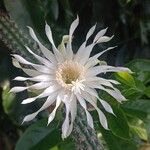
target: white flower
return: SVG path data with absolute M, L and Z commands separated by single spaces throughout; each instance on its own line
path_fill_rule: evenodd
M 29 31 L 32 37 L 38 44 L 45 58 L 39 56 L 31 51 L 29 47 L 26 47 L 29 53 L 35 57 L 39 62 L 39 64 L 32 63 L 26 60 L 22 57 L 18 55 L 14 54 L 13 57 L 18 62 L 16 66 L 22 69 L 29 77 L 24 77 L 18 76 L 13 80 L 22 81 L 33 81 L 32 85 L 24 87 L 17 86 L 12 88 L 10 92 L 15 92 L 15 93 L 30 89 L 31 90 L 42 90 L 41 94 L 31 98 L 23 99 L 22 104 L 30 103 L 36 100 L 41 98 L 45 98 L 45 102 L 41 108 L 37 111 L 33 113 L 28 115 L 24 118 L 23 122 L 32 120 L 37 114 L 50 106 L 55 104 L 55 107 L 48 117 L 48 125 L 54 118 L 57 110 L 60 104 L 64 104 L 66 116 L 62 126 L 62 138 L 68 137 L 72 131 L 73 127 L 73 123 L 75 119 L 77 110 L 77 100 L 84 109 L 86 113 L 88 125 L 93 129 L 93 120 L 91 115 L 87 109 L 87 102 L 91 104 L 98 112 L 99 120 L 102 126 L 106 129 L 108 129 L 108 126 L 106 118 L 104 114 L 97 106 L 97 100 L 99 101 L 106 111 L 113 114 L 113 111 L 110 105 L 105 101 L 100 98 L 96 89 L 102 90 L 108 93 L 113 97 L 119 102 L 126 100 L 119 90 L 114 87 L 115 84 L 120 84 L 114 80 L 110 80 L 99 77 L 98 75 L 109 72 L 118 72 L 122 71 L 127 72 L 131 72 L 128 68 L 120 67 L 115 67 L 104 64 L 99 64 L 98 58 L 105 52 L 115 47 L 111 47 L 91 57 L 90 56 L 92 50 L 95 45 L 99 43 L 107 42 L 112 39 L 112 37 L 104 36 L 108 28 L 102 30 L 97 33 L 92 43 L 87 45 L 88 40 L 95 31 L 96 25 L 93 26 L 88 32 L 85 40 L 78 50 L 76 54 L 73 53 L 71 44 L 74 30 L 75 30 L 79 23 L 78 16 L 77 19 L 71 24 L 68 36 L 64 36 L 61 44 L 56 48 L 52 37 L 52 33 L 50 27 L 46 23 L 45 30 L 46 34 L 51 44 L 53 49 L 53 53 L 40 43 L 35 34 L 32 28 L 29 27 Z M 26 68 L 21 66 L 21 64 L 30 66 L 31 69 Z

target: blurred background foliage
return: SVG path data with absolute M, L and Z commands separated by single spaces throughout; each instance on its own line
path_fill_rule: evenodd
M 99 45 L 94 49 L 93 54 L 108 47 L 117 45 L 118 47 L 104 55 L 101 59 L 106 60 L 109 64 L 117 66 L 124 65 L 130 68 L 134 73 L 131 75 L 124 73 L 113 74 L 112 78 L 119 80 L 122 84 L 118 87 L 128 100 L 128 101 L 121 105 L 119 105 L 109 96 L 104 93 L 100 93 L 112 106 L 117 117 L 107 114 L 110 131 L 107 131 L 102 128 L 98 122 L 97 116 L 94 110 L 92 113 L 95 118 L 95 123 L 98 136 L 107 150 L 150 150 L 150 8 L 150 0 L 83 0 L 85 1 L 77 0 L 0 0 L 0 150 L 21 150 L 71 150 L 75 149 L 74 142 L 70 138 L 64 141 L 61 140 L 59 126 L 59 114 L 55 121 L 48 128 L 46 125 L 46 119 L 40 119 L 45 116 L 46 112 L 44 112 L 39 115 L 32 122 L 21 125 L 22 120 L 24 116 L 32 112 L 38 108 L 40 104 L 35 103 L 25 106 L 20 104 L 23 97 L 27 97 L 27 92 L 15 95 L 7 92 L 16 83 L 11 81 L 15 76 L 23 74 L 23 72 L 13 66 L 10 54 L 13 52 L 24 53 L 23 45 L 26 44 L 31 45 L 35 44 L 34 51 L 38 52 L 36 45 L 29 36 L 28 30 L 26 26 L 31 26 L 35 31 L 42 42 L 50 48 L 50 46 L 44 32 L 45 20 L 51 26 L 55 40 L 58 45 L 63 35 L 68 34 L 68 30 L 70 25 L 78 13 L 80 20 L 79 28 L 75 31 L 74 48 L 75 50 L 83 41 L 86 33 L 91 26 L 97 23 L 97 31 L 108 26 L 108 35 L 115 35 L 112 41 L 105 45 Z M 15 44 L 16 40 L 20 44 Z M 8 29 L 11 34 L 7 33 Z

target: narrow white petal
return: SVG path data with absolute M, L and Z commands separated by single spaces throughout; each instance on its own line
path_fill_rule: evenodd
M 97 41 L 97 43 L 102 43 L 110 41 L 114 36 L 109 37 L 107 36 L 104 36 L 100 37 Z
M 89 68 L 95 66 L 97 64 L 98 64 L 99 61 L 97 60 L 100 56 L 106 52 L 115 48 L 117 46 L 113 47 L 110 47 L 105 50 L 104 50 L 101 52 L 89 58 L 89 59 L 85 65 L 86 68 Z
M 32 81 L 36 81 L 39 82 L 37 81 L 45 82 L 49 81 L 54 80 L 54 77 L 50 75 L 43 75 L 45 74 L 41 75 L 30 78 L 18 76 L 19 77 L 14 78 L 14 80 L 19 81 L 24 81 L 28 80 Z
M 86 101 L 87 101 L 97 110 L 100 122 L 102 126 L 106 129 L 108 129 L 107 119 L 106 118 L 104 114 L 97 106 L 92 100 L 91 98 L 90 100 L 91 94 L 90 93 L 88 94 L 89 93 L 85 93 L 81 96 L 83 96 Z M 90 94 L 90 95 L 89 96 L 89 94 Z
M 71 60 L 73 56 L 72 43 L 71 45 L 73 34 L 79 23 L 79 19 L 78 16 L 77 16 L 76 20 L 73 21 L 70 27 L 69 34 L 69 40 L 67 44 L 67 48 L 68 56 Z
M 41 94 L 36 97 L 37 98 L 43 98 L 48 96 L 54 92 L 55 92 L 60 89 L 60 87 L 56 85 L 51 85 L 53 86 L 50 86 L 44 90 Z
M 34 119 L 38 113 L 36 112 L 31 114 L 30 114 L 26 116 L 25 117 L 23 120 L 22 125 L 25 121 L 26 122 L 30 121 Z
M 10 92 L 15 93 L 21 92 L 27 89 L 27 87 L 15 86 L 17 87 L 13 87 L 10 91 Z
M 30 121 L 35 118 L 38 113 L 44 110 L 50 106 L 52 104 L 53 104 L 56 99 L 57 93 L 56 91 L 55 93 L 51 94 L 47 99 L 46 101 L 39 110 L 31 114 L 26 116 L 23 121 L 24 122 Z
M 78 62 L 79 61 L 80 61 L 82 57 L 83 59 L 83 54 L 85 53 L 86 49 L 85 49 L 87 41 L 94 32 L 96 27 L 96 25 L 95 25 L 91 28 L 90 29 L 87 34 L 86 36 L 86 40 L 84 41 L 78 50 L 75 56 L 75 59 L 74 60 Z
M 106 111 L 112 114 L 114 114 L 114 113 L 110 105 L 105 101 L 99 98 L 99 100 Z
M 113 86 L 109 80 L 102 78 L 98 77 L 94 77 L 92 78 L 88 78 L 86 82 L 86 84 L 93 87 L 93 88 L 97 88 L 97 87 L 102 85 L 107 86 L 113 88 Z
M 56 57 L 58 62 L 60 63 L 64 61 L 64 60 L 60 52 L 60 50 L 59 52 L 55 45 L 52 37 L 52 34 L 50 26 L 46 23 L 45 27 L 45 31 L 48 38 L 52 45 L 53 51 Z
M 69 119 L 67 111 L 66 112 L 66 116 L 62 126 L 62 139 L 67 138 L 69 127 Z
M 29 65 L 33 64 L 32 63 L 26 60 L 22 57 L 19 55 L 14 54 L 11 56 L 14 56 L 17 60 L 18 61 L 23 64 Z
M 99 115 L 99 119 L 101 124 L 104 128 L 104 129 L 108 130 L 108 125 L 106 117 L 103 112 L 99 109 L 97 109 L 98 115 Z
M 58 92 L 55 92 L 53 93 L 48 97 L 46 101 L 43 105 L 38 111 L 38 113 L 41 111 L 45 110 L 47 108 L 56 101 L 57 96 Z
M 26 48 L 29 52 L 30 53 L 37 59 L 39 60 L 37 61 L 39 61 L 45 65 L 49 68 L 53 68 L 54 66 L 53 67 L 52 63 L 50 63 L 47 59 L 43 58 L 32 52 L 30 48 L 26 46 L 25 45 Z
M 70 35 L 72 36 L 79 23 L 79 17 L 77 15 L 77 17 L 72 23 L 70 27 L 69 34 Z
M 107 80 L 112 83 L 118 85 L 116 84 L 120 84 L 118 81 L 110 79 Z
M 50 115 L 49 114 L 48 120 L 48 124 L 50 124 L 50 123 L 54 118 L 57 110 L 61 103 L 61 99 L 59 98 L 57 98 L 56 103 L 56 105 L 54 109 Z
M 37 71 L 32 69 L 29 69 L 21 67 L 21 66 L 18 61 L 14 58 L 12 58 L 13 65 L 18 68 L 23 70 L 27 75 L 31 76 L 35 76 L 40 75 L 40 72 Z
M 65 114 L 66 112 L 66 116 L 64 121 L 62 125 L 62 137 L 63 139 L 67 137 L 69 129 L 69 116 L 70 108 L 65 102 L 66 109 Z
M 104 28 L 106 29 L 103 29 L 97 33 L 97 35 L 95 37 L 93 42 L 96 43 L 94 42 L 98 41 L 98 39 L 104 35 L 107 31 L 108 28 Z
M 25 104 L 30 103 L 34 101 L 39 98 L 43 98 L 48 96 L 54 92 L 55 92 L 60 89 L 60 87 L 56 85 L 52 85 L 54 86 L 51 86 L 45 89 L 42 93 L 35 97 L 29 98 L 26 99 L 22 101 L 22 104 Z
M 91 115 L 87 110 L 87 106 L 85 100 L 78 94 L 76 95 L 78 100 L 80 104 L 84 109 L 86 113 L 88 125 L 92 128 L 94 128 L 93 119 Z
M 113 90 L 109 89 L 107 89 L 105 88 L 104 90 L 117 100 L 119 102 L 126 101 L 126 99 L 121 93 L 118 89 Z
M 23 100 L 21 104 L 27 104 L 32 102 L 36 100 L 38 98 L 36 97 L 31 97 L 33 98 L 28 98 L 24 100 Z
M 67 103 L 67 100 L 65 101 L 67 106 L 66 107 L 68 108 L 68 112 L 70 112 L 71 116 L 69 127 L 65 132 L 65 129 L 62 135 L 64 138 L 69 136 L 71 133 L 73 129 L 73 125 L 77 112 L 77 101 L 75 96 L 72 92 L 70 98 L 68 97 L 69 98 Z M 65 114 L 68 115 L 68 114 L 69 113 Z M 62 130 L 63 132 L 63 127 Z
M 52 84 L 49 82 L 40 82 L 35 84 L 34 84 L 28 87 L 28 89 L 40 90 L 41 89 L 46 88 Z
M 123 67 L 116 67 L 105 65 L 99 65 L 101 66 L 96 66 L 88 69 L 86 74 L 86 78 L 87 77 L 95 76 L 101 73 L 114 72 L 127 72 L 131 73 L 131 70 L 127 68 Z
M 56 49 L 56 47 L 53 40 L 52 33 L 50 26 L 46 23 L 45 27 L 45 31 L 48 38 L 53 47 Z
M 51 61 L 52 62 L 56 63 L 56 61 L 55 57 L 50 50 L 49 50 L 44 46 L 42 45 L 36 36 L 32 28 L 30 27 L 28 27 L 29 29 L 30 34 L 33 39 L 37 42 L 41 50 L 45 57 Z
M 94 32 L 96 27 L 96 23 L 94 26 L 90 28 L 86 36 L 86 41 L 89 39 Z
M 37 76 L 41 74 L 41 73 L 35 70 L 31 69 L 21 68 L 28 76 L 33 76 L 31 77 L 36 76 Z
M 25 81 L 29 79 L 30 78 L 24 77 L 19 76 L 15 78 L 12 80 L 21 81 Z
M 87 62 L 89 58 L 93 48 L 95 45 L 96 44 L 93 44 L 89 45 L 84 49 L 82 51 L 81 59 L 77 61 L 79 62 L 79 63 L 83 65 Z
M 96 95 L 96 92 L 94 93 L 92 88 L 95 88 L 100 89 L 105 91 L 113 97 L 119 102 L 126 101 L 126 99 L 121 93 L 119 90 L 113 87 L 110 87 L 114 89 L 108 89 L 104 87 L 103 86 L 96 83 L 90 83 L 92 84 L 89 83 L 86 85 L 90 87 L 86 87 L 86 91 L 90 94 L 98 98 L 99 99 L 98 95 Z
M 33 67 L 38 71 L 44 73 L 49 73 L 50 71 L 50 69 L 45 66 L 32 63 L 26 60 L 22 57 L 18 55 L 12 55 L 21 63 L 27 65 L 31 65 Z

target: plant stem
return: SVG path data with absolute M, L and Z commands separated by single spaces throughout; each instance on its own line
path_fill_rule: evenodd
M 72 133 L 72 137 L 75 142 L 76 148 L 78 150 L 104 150 L 104 149 L 97 136 L 94 130 L 87 125 L 86 115 L 83 109 L 79 104 L 78 107 L 77 115 L 76 119 L 74 123 L 74 128 Z

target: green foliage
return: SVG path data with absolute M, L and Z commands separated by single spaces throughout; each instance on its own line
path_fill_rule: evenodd
M 48 150 L 57 144 L 61 141 L 60 133 L 58 129 L 58 122 L 56 121 L 52 123 L 48 126 L 46 125 L 48 120 L 44 119 L 32 125 L 27 129 L 19 140 L 16 146 L 15 150 L 21 150 L 19 149 L 26 150 L 32 150 L 30 149 L 42 150 L 40 149 Z

